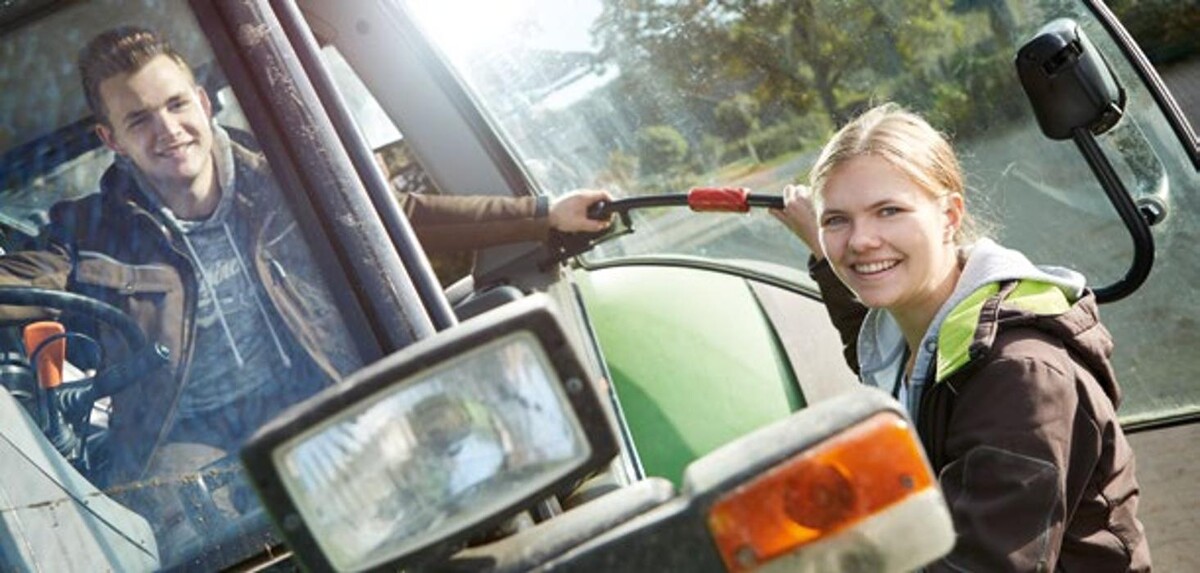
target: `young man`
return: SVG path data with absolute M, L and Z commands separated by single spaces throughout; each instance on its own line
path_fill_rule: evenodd
M 263 157 L 231 140 L 226 131 L 213 122 L 211 102 L 184 59 L 161 37 L 145 28 L 123 27 L 98 35 L 80 53 L 79 68 L 86 98 L 97 121 L 96 134 L 118 157 L 102 177 L 99 194 L 54 206 L 38 252 L 24 252 L 2 257 L 0 272 L 16 279 L 87 294 L 118 306 L 137 322 L 150 339 L 171 349 L 171 366 L 114 397 L 108 447 L 109 469 L 100 479 L 110 485 L 195 468 L 196 458 L 216 458 L 234 450 L 258 425 L 283 409 L 362 365 L 349 336 Z M 467 248 L 546 237 L 551 228 L 566 232 L 602 230 L 607 224 L 586 218 L 586 207 L 609 196 L 603 191 L 574 191 L 550 205 L 529 198 L 469 198 L 406 195 L 401 201 L 426 249 Z M 192 444 L 182 456 L 171 444 Z

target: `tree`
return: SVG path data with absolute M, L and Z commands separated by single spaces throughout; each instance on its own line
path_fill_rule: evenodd
M 746 146 L 748 154 L 755 164 L 761 163 L 759 156 L 749 136 L 759 128 L 759 106 L 758 101 L 746 94 L 740 93 L 718 104 L 714 112 L 718 127 L 722 135 L 736 141 L 741 141 Z
M 1125 27 L 1133 36 L 1153 63 L 1160 65 L 1183 60 L 1200 50 L 1200 11 L 1194 1 L 1156 0 L 1137 1 L 1133 0 L 1113 0 L 1107 3 L 1120 18 Z
M 616 149 L 609 154 L 607 166 L 596 176 L 595 185 L 601 187 L 611 189 L 619 193 L 634 190 L 636 183 L 636 175 L 638 168 L 638 158 Z
M 866 0 L 770 0 L 652 1 L 606 0 L 605 11 L 594 30 L 604 46 L 603 55 L 617 59 L 629 86 L 662 84 L 660 76 L 666 74 L 676 89 L 717 102 L 737 91 L 749 92 L 759 101 L 785 101 L 797 113 L 802 115 L 818 106 L 839 124 L 879 88 L 871 79 L 904 68 L 915 68 L 931 64 L 943 46 L 959 36 L 961 28 L 948 12 L 951 0 L 898 0 L 882 3 Z
M 689 146 L 686 140 L 675 128 L 667 125 L 656 125 L 641 129 L 638 134 L 638 148 L 639 164 L 644 175 L 672 175 L 682 167 L 687 156 Z

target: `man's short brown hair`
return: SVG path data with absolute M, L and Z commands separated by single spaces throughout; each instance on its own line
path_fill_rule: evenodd
M 121 74 L 136 72 L 156 57 L 164 55 L 178 63 L 190 76 L 191 68 L 184 59 L 160 33 L 149 29 L 133 26 L 121 26 L 104 32 L 93 38 L 79 53 L 78 66 L 85 98 L 97 122 L 108 123 L 107 112 L 99 93 L 100 85 L 103 81 Z

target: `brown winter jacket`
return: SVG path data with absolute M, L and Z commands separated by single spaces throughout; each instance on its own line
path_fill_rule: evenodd
M 1112 338 L 1099 320 L 1091 292 L 1071 305 L 1059 290 L 1020 280 L 987 286 L 959 304 L 946 322 L 963 318 L 962 344 L 949 344 L 949 337 L 939 336 L 935 382 L 922 393 L 916 418 L 919 432 L 949 506 L 958 535 L 952 553 L 927 568 L 932 571 L 1149 571 L 1150 555 L 1140 522 L 1136 518 L 1138 495 L 1133 454 L 1114 413 L 1120 395 L 1110 361 Z M 867 310 L 837 278 L 826 261 L 810 264 L 810 273 L 820 287 L 830 315 L 843 340 L 849 365 L 858 373 L 857 337 Z
M 49 224 L 37 239 L 37 249 L 0 255 L 0 285 L 33 286 L 77 292 L 109 302 L 136 320 L 150 341 L 161 343 L 171 351 L 170 367 L 114 396 L 109 441 L 115 445 L 112 472 L 104 481 L 112 485 L 140 477 L 153 450 L 164 440 L 170 416 L 191 361 L 198 282 L 193 266 L 179 237 L 154 209 L 127 167 L 113 166 L 103 175 L 100 193 L 52 207 Z M 235 174 L 235 209 L 247 211 L 235 219 L 245 224 L 233 231 L 242 245 L 266 300 L 271 301 L 280 332 L 309 355 L 301 366 L 325 384 L 345 376 L 361 364 L 349 338 L 330 333 L 347 332 L 321 281 L 316 266 L 298 242 L 278 240 L 296 229 L 289 211 L 281 207 L 279 192 L 262 155 L 231 142 Z M 545 215 L 534 198 L 471 198 L 436 196 L 405 196 L 400 200 L 425 248 L 440 250 L 471 248 L 514 241 L 543 239 L 549 231 Z M 44 309 L 0 306 L 0 324 L 11 324 L 50 317 Z
M 424 251 L 431 253 L 472 250 L 521 241 L 546 241 L 549 236 L 548 204 L 540 197 L 476 196 L 460 196 L 409 194 L 399 194 L 400 202 Z

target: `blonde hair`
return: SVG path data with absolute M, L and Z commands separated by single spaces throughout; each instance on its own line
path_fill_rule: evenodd
M 955 192 L 966 198 L 964 179 L 958 160 L 947 138 L 918 115 L 894 103 L 885 103 L 863 113 L 841 128 L 824 147 L 810 173 L 810 185 L 815 200 L 819 202 L 826 184 L 835 171 L 850 160 L 864 156 L 874 156 L 886 161 L 936 199 Z M 977 225 L 968 213 L 964 213 L 962 222 L 954 237 L 955 244 L 962 245 L 973 241 L 979 236 Z

